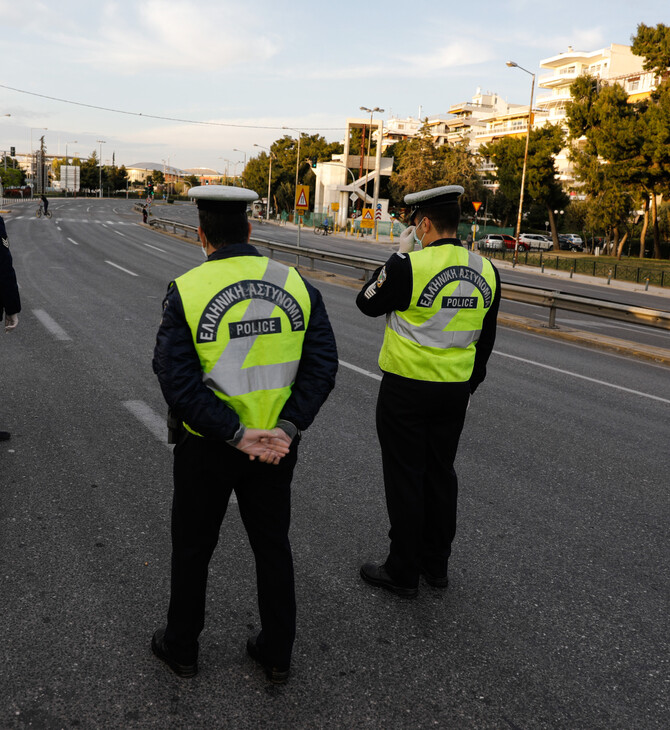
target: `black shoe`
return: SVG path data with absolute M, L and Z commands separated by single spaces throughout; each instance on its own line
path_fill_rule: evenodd
M 371 563 L 365 563 L 360 570 L 360 575 L 363 580 L 371 585 L 381 587 L 405 598 L 415 598 L 418 594 L 418 588 L 403 586 L 396 584 L 387 572 L 383 564 L 378 566 Z
M 198 673 L 197 660 L 189 664 L 183 664 L 177 661 L 171 654 L 164 637 L 165 629 L 158 629 L 152 637 L 151 647 L 154 655 L 163 661 L 179 676 L 183 678 L 192 678 Z
M 5 441 L 10 439 L 11 438 L 11 434 L 9 432 L 5 431 L 0 431 L 0 441 Z
M 430 586 L 443 589 L 448 587 L 448 575 L 440 576 L 430 575 L 427 571 L 423 570 L 421 572 L 425 580 Z
M 268 679 L 274 684 L 285 684 L 288 680 L 290 673 L 290 667 L 274 667 L 263 658 L 262 651 L 257 642 L 258 636 L 248 638 L 246 646 L 248 655 L 261 666 L 264 670 Z

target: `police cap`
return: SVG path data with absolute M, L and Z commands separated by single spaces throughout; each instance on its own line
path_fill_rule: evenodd
M 417 192 L 406 195 L 404 198 L 404 203 L 410 207 L 409 224 L 413 225 L 416 214 L 419 209 L 427 207 L 433 207 L 451 205 L 458 205 L 458 199 L 464 192 L 464 188 L 459 185 L 448 185 Z
M 240 187 L 217 185 L 206 185 L 189 188 L 188 196 L 196 200 L 199 209 L 206 208 L 210 209 L 215 208 L 223 210 L 227 213 L 233 214 L 238 213 L 242 213 L 246 214 L 247 205 L 260 197 L 255 191 Z

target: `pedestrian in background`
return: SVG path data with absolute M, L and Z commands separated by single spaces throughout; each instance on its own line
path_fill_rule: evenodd
M 171 282 L 165 299 L 162 321 L 158 332 L 153 364 L 173 419 L 181 424 L 174 452 L 174 495 L 172 509 L 172 554 L 171 589 L 167 626 L 153 634 L 152 651 L 182 678 L 197 674 L 198 639 L 204 625 L 208 564 L 217 543 L 220 527 L 233 491 L 255 557 L 261 632 L 247 640 L 247 653 L 263 667 L 270 681 L 280 684 L 288 679 L 295 632 L 296 612 L 293 566 L 289 536 L 291 483 L 301 432 L 309 427 L 333 387 L 338 363 L 335 340 L 320 292 L 301 278 L 296 270 L 262 255 L 249 242 L 251 229 L 245 207 L 259 197 L 251 190 L 224 186 L 192 187 L 188 195 L 197 200 L 200 224 L 198 232 L 207 261 Z
M 21 310 L 19 290 L 9 245 L 9 241 L 3 217 L 0 215 L 0 322 L 4 314 L 5 333 L 11 333 L 18 325 L 18 314 Z M 0 442 L 10 439 L 10 432 L 0 430 Z
M 457 237 L 460 212 L 458 200 L 464 189 L 454 184 L 407 195 L 404 202 L 411 207 L 410 226 L 400 235 L 400 250 L 375 272 L 356 298 L 357 307 L 368 316 L 386 315 L 386 328 L 378 362 L 383 373 L 379 392 L 376 417 L 390 527 L 390 546 L 387 558 L 382 564 L 366 563 L 360 568 L 360 576 L 368 583 L 409 598 L 416 597 L 421 573 L 432 587 L 448 587 L 448 562 L 455 533 L 458 483 L 453 464 L 471 395 L 485 378 L 487 362 L 494 344 L 500 293 L 499 274 L 488 260 L 466 250 Z

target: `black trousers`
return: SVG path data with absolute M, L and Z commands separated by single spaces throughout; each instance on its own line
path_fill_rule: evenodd
M 174 493 L 172 509 L 172 538 L 171 593 L 165 638 L 176 657 L 188 664 L 197 657 L 199 636 L 204 626 L 205 604 L 209 561 L 217 544 L 220 529 L 232 490 L 236 495 L 240 513 L 255 558 L 260 619 L 262 629 L 259 641 L 265 656 L 274 666 L 283 667 L 289 665 L 295 633 L 296 612 L 292 555 L 288 535 L 290 523 L 290 486 L 297 455 L 297 438 L 288 453 L 277 466 L 249 460 L 246 454 L 223 443 L 186 434 L 176 446 L 174 452 Z
M 453 465 L 469 399 L 469 383 L 438 383 L 413 380 L 385 373 L 380 387 L 376 415 L 377 429 L 381 450 L 386 499 L 390 523 L 390 550 L 385 565 L 390 576 L 399 584 L 411 587 L 417 586 L 421 569 L 435 576 L 447 575 L 447 565 L 456 528 L 458 481 Z

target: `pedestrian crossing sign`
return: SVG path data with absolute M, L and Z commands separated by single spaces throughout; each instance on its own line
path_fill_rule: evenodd
M 374 216 L 372 208 L 363 208 L 362 213 L 360 224 L 360 228 L 367 228 L 371 229 L 374 228 Z
M 306 211 L 309 207 L 309 186 L 303 185 L 298 185 L 296 191 L 295 206 L 297 210 L 302 212 Z

